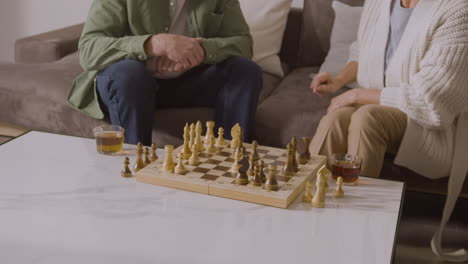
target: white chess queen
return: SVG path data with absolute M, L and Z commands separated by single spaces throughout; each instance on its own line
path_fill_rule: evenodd
M 379 177 L 385 153 L 390 152 L 398 153 L 394 162 L 429 178 L 440 178 L 450 175 L 450 191 L 440 230 L 435 235 L 432 246 L 435 253 L 448 261 L 468 261 L 468 254 L 464 251 L 445 253 L 441 250 L 441 241 L 442 230 L 449 218 L 454 204 L 459 194 L 468 170 L 468 165 L 464 152 L 468 147 L 468 90 L 466 86 L 468 82 L 468 0 L 447 0 L 374 0 L 365 2 L 357 41 L 352 47 L 349 62 L 341 73 L 336 76 L 323 72 L 317 75 L 311 84 L 311 89 L 319 96 L 336 92 L 348 83 L 357 80 L 361 88 L 353 89 L 334 98 L 329 106 L 327 114 L 321 121 L 313 141 L 311 150 L 318 154 L 328 155 L 339 152 L 347 152 L 363 159 L 362 175 Z

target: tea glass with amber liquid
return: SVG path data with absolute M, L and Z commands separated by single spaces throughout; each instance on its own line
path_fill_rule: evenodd
M 98 152 L 102 154 L 116 154 L 122 151 L 123 147 L 125 130 L 121 127 L 108 125 L 109 126 L 103 126 L 97 127 L 93 130 L 96 141 L 96 147 Z
M 360 170 L 361 172 L 362 160 L 358 157 L 353 155 L 341 153 L 337 153 L 329 157 L 328 161 L 328 165 L 332 174 L 333 180 L 337 180 L 338 177 L 342 177 L 345 184 L 351 185 L 356 184 L 359 178 Z

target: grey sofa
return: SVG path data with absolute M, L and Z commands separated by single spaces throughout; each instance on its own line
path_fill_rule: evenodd
M 15 45 L 15 64 L 0 64 L 0 120 L 37 130 L 77 136 L 92 137 L 92 127 L 108 123 L 108 120 L 95 120 L 73 109 L 67 104 L 66 99 L 72 81 L 82 70 L 78 63 L 77 54 L 77 46 L 83 24 L 69 27 L 18 40 Z M 307 77 L 312 71 L 317 71 L 328 50 L 330 33 L 334 18 L 330 0 L 312 1 L 305 0 L 305 10 L 293 9 L 290 13 L 282 47 L 281 57 L 288 74 L 284 79 L 264 73 L 264 85 L 260 98 L 255 131 L 256 138 L 263 144 L 282 147 L 294 136 L 312 136 L 331 98 L 320 99 L 313 95 L 308 88 L 311 81 Z M 213 109 L 205 108 L 191 108 L 189 109 L 161 109 L 155 112 L 153 137 L 159 145 L 181 143 L 181 129 L 186 122 L 204 121 L 211 120 L 213 116 Z M 359 4 L 363 1 L 352 1 Z

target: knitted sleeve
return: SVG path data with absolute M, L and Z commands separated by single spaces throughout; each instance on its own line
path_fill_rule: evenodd
M 430 39 L 427 49 L 417 67 L 417 73 L 410 78 L 410 83 L 401 87 L 390 87 L 383 89 L 381 97 L 381 104 L 398 108 L 407 114 L 409 118 L 424 127 L 431 129 L 442 129 L 452 125 L 456 117 L 468 107 L 468 1 L 453 1 L 447 12 L 432 26 L 433 30 L 427 33 L 426 39 Z

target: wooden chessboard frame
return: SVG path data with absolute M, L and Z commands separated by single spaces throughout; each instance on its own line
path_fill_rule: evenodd
M 227 153 L 233 154 L 234 150 L 229 148 L 229 141 L 226 140 L 227 146 L 219 150 L 220 157 L 217 153 L 212 156 L 205 151 L 200 154 L 200 160 L 202 163 L 198 166 L 194 166 L 186 165 L 190 172 L 185 175 L 179 175 L 163 171 L 162 166 L 163 160 L 161 159 L 152 163 L 135 174 L 138 182 L 194 192 L 204 194 L 237 200 L 259 204 L 286 209 L 304 189 L 307 182 L 313 180 L 316 176 L 318 169 L 326 163 L 326 157 L 322 156 L 313 156 L 309 162 L 304 165 L 299 165 L 299 172 L 293 177 L 287 178 L 280 176 L 282 167 L 286 160 L 286 150 L 259 145 L 258 149 L 260 153 L 260 157 L 264 160 L 267 168 L 270 163 L 278 165 L 278 175 L 282 180 L 278 180 L 279 184 L 279 191 L 271 191 L 267 190 L 262 187 L 255 187 L 250 183 L 246 186 L 238 185 L 234 183 L 235 178 L 221 176 L 222 171 L 212 171 L 219 177 L 215 180 L 201 179 L 210 174 L 196 173 L 197 170 L 207 171 L 214 165 L 203 163 L 206 161 L 216 159 L 224 161 L 216 165 L 219 167 L 228 167 L 229 161 L 233 161 L 231 157 L 227 158 Z M 174 152 L 174 158 L 182 151 L 183 146 L 179 146 Z M 251 152 L 252 144 L 244 144 L 247 152 Z M 276 155 L 278 160 L 269 159 Z

